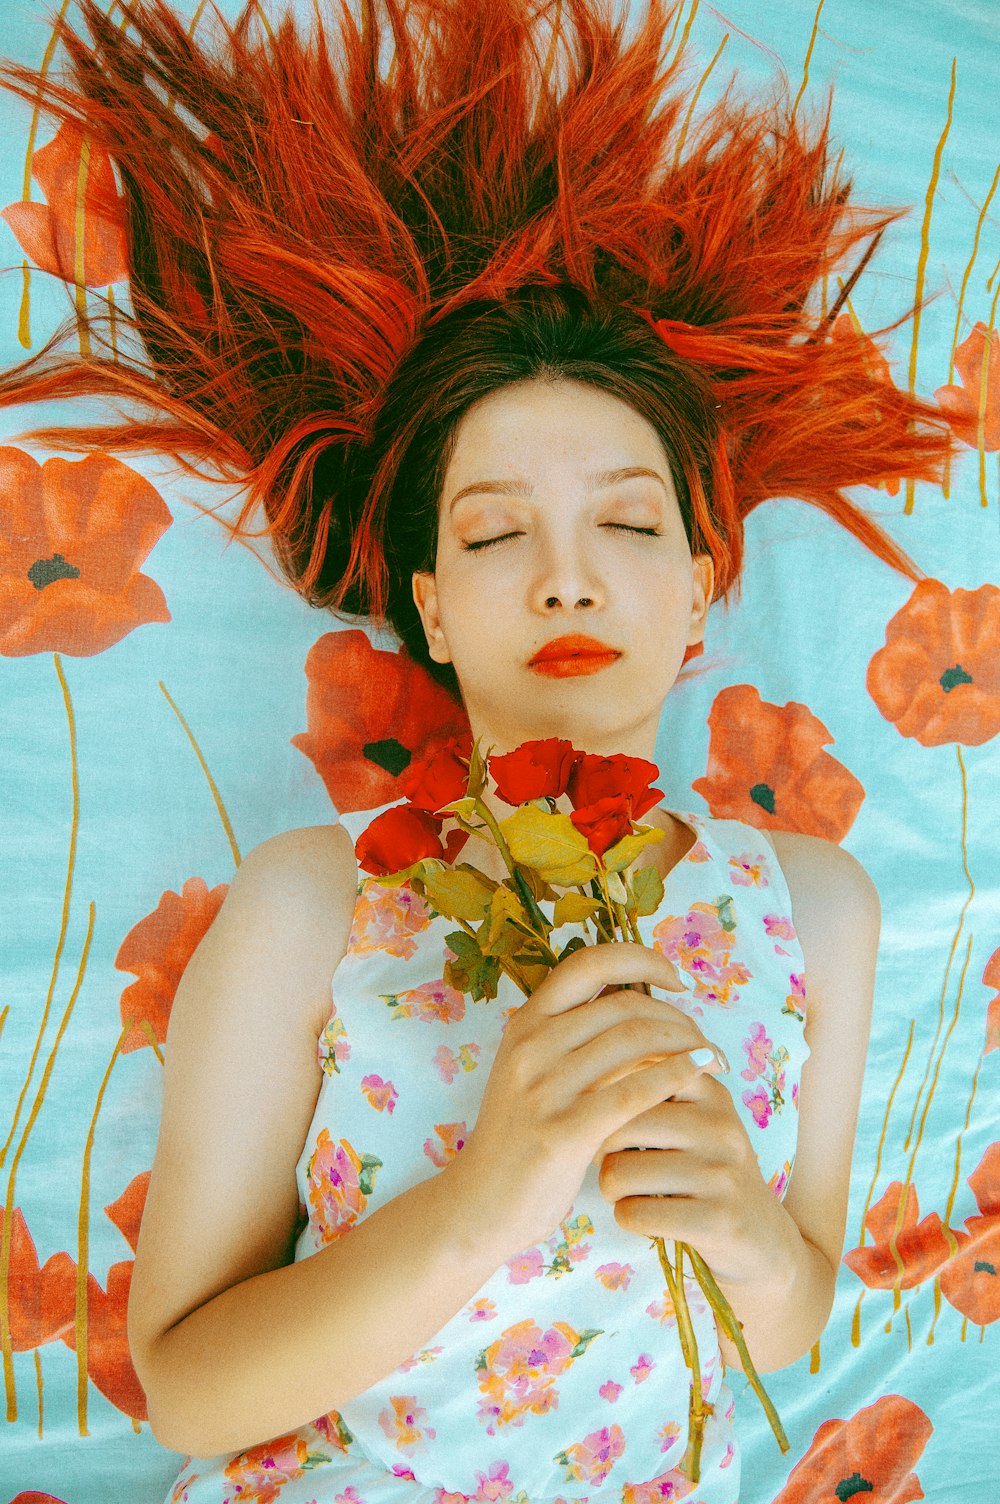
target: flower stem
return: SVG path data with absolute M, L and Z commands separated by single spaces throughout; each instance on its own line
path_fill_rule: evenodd
M 703 1396 L 697 1342 L 684 1289 L 683 1254 L 692 1252 L 688 1245 L 675 1241 L 676 1273 L 671 1267 L 662 1238 L 655 1238 L 655 1244 L 677 1318 L 679 1336 L 686 1363 L 691 1373 L 688 1447 L 681 1465 L 681 1471 L 696 1485 L 700 1479 L 701 1452 L 705 1424 L 708 1416 L 714 1412 L 714 1406 L 707 1404 Z

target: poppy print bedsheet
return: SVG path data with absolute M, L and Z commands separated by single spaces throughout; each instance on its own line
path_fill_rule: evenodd
M 802 109 L 818 110 L 834 82 L 833 133 L 847 151 L 861 203 L 909 205 L 836 315 L 835 337 L 865 341 L 884 379 L 934 400 L 952 419 L 962 450 L 941 487 L 885 480 L 855 493 L 927 573 L 918 586 L 891 571 L 814 507 L 779 497 L 750 515 L 741 599 L 713 607 L 697 674 L 684 672 L 668 699 L 656 751 L 667 806 L 820 836 L 854 852 L 880 889 L 883 929 L 846 1239 L 831 1320 L 811 1354 L 765 1380 L 791 1442 L 784 1456 L 742 1374 L 729 1373 L 742 1443 L 744 1504 L 1000 1502 L 1000 1108 L 1000 332 L 1000 175 L 995 87 L 1000 47 L 991 0 L 873 6 L 866 0 L 733 0 L 718 6 L 684 0 L 676 32 L 694 44 L 703 102 L 738 68 L 761 89 L 783 68 Z M 5 1406 L 0 1428 L 0 1504 L 160 1504 L 182 1460 L 154 1439 L 125 1336 L 128 1290 L 159 1120 L 166 1031 L 176 985 L 245 854 L 270 835 L 396 800 L 400 774 L 455 709 L 389 636 L 310 609 L 191 505 L 217 500 L 209 488 L 149 457 L 47 451 L 17 435 L 33 423 L 79 421 L 83 408 L 0 413 L 0 1330 Z M 39 349 L 68 314 L 84 350 L 94 308 L 127 300 L 122 225 L 93 207 L 114 168 L 69 125 L 57 130 L 26 103 L 2 97 L 0 339 L 5 366 Z M 6 0 L 2 45 L 11 57 L 55 68 L 51 4 Z M 302 1459 L 263 1447 L 239 1474 L 241 1504 L 277 1502 Z M 834 275 L 822 292 L 828 310 L 844 288 Z M 505 1499 L 487 1479 L 476 1500 Z M 203 7 L 179 6 L 198 25 Z

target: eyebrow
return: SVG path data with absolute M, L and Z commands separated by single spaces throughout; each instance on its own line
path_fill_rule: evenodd
M 452 499 L 449 508 L 449 515 L 459 500 L 472 493 L 488 493 L 528 499 L 534 490 L 529 481 L 489 479 L 475 482 L 459 490 Z M 591 472 L 584 476 L 588 491 L 610 485 L 629 478 L 643 476 L 658 480 L 666 493 L 668 488 L 661 474 L 647 467 L 631 466 Z

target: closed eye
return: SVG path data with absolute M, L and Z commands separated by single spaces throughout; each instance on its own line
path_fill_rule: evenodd
M 500 544 L 510 538 L 523 535 L 517 532 L 511 532 L 492 539 L 481 540 L 463 545 L 465 551 L 476 551 Z M 656 528 L 640 528 L 622 524 L 610 523 L 603 526 L 627 532 L 649 536 L 662 536 Z

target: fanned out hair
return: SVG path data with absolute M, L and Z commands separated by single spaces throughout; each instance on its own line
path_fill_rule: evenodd
M 732 79 L 716 104 L 695 118 L 691 58 L 672 44 L 679 6 L 647 0 L 634 31 L 601 0 L 358 0 L 315 1 L 308 28 L 288 14 L 272 25 L 252 2 L 235 22 L 189 29 L 163 0 L 119 0 L 120 22 L 80 0 L 89 39 L 60 22 L 69 69 L 62 81 L 7 63 L 0 81 L 58 118 L 79 123 L 118 166 L 124 201 L 131 292 L 130 338 L 112 345 L 106 320 L 90 326 L 97 354 L 72 354 L 70 322 L 35 356 L 0 377 L 0 405 L 97 394 L 121 400 L 116 423 L 34 430 L 30 438 L 66 449 L 169 452 L 191 473 L 236 483 L 246 493 L 231 535 L 269 538 L 285 576 L 311 603 L 390 623 L 432 675 L 456 690 L 452 667 L 431 663 L 411 595 L 411 570 L 434 568 L 438 495 L 459 419 L 472 402 L 510 381 L 533 376 L 586 380 L 624 398 L 656 427 L 670 460 L 689 543 L 714 559 L 716 599 L 740 581 L 744 517 L 768 497 L 796 496 L 822 509 L 883 560 L 915 581 L 924 573 L 841 488 L 899 478 L 938 480 L 955 443 L 941 410 L 880 377 L 865 340 L 831 332 L 849 285 L 824 319 L 807 306 L 820 281 L 848 261 L 858 271 L 900 209 L 858 209 L 829 145 L 831 96 L 818 123 L 804 128 L 782 85 L 769 100 L 737 100 Z

